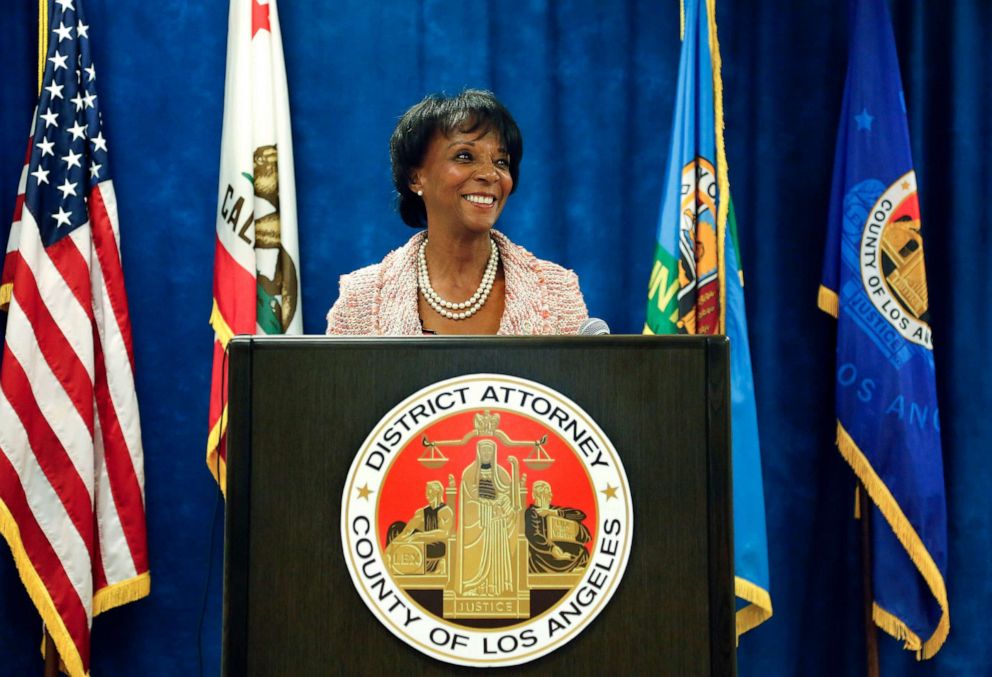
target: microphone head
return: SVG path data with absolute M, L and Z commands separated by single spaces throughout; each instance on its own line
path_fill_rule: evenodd
M 609 335 L 610 331 L 608 325 L 602 319 L 590 317 L 581 324 L 579 331 L 579 335 L 585 335 L 589 336 L 594 335 Z

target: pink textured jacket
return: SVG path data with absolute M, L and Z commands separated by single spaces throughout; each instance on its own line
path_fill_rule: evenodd
M 327 335 L 419 335 L 423 333 L 418 307 L 417 251 L 427 232 L 420 232 L 398 249 L 391 252 L 378 264 L 368 266 L 341 277 L 339 297 L 327 315 Z M 515 245 L 503 233 L 493 230 L 492 235 L 498 247 L 504 268 L 505 284 L 505 306 L 498 331 L 500 335 L 553 334 L 576 334 L 588 314 L 575 273 L 551 262 L 539 259 L 522 247 Z

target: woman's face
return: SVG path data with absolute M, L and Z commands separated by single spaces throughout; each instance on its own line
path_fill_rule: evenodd
M 490 131 L 465 133 L 457 130 L 448 136 L 438 132 L 431 141 L 421 167 L 413 171 L 412 191 L 422 190 L 429 227 L 454 233 L 466 230 L 473 232 L 487 231 L 494 226 L 513 187 L 510 171 L 510 157 L 497 133 Z

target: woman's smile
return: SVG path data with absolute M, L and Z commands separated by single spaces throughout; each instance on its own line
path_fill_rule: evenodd
M 414 170 L 411 185 L 412 190 L 422 191 L 429 230 L 436 233 L 445 232 L 457 236 L 465 231 L 478 232 L 489 230 L 494 226 L 513 187 L 513 180 L 510 173 L 510 157 L 497 133 L 491 130 L 466 132 L 456 130 L 449 135 L 438 132 L 431 140 L 421 166 Z
M 493 207 L 497 203 L 495 196 L 475 193 L 461 196 L 466 200 L 481 208 L 488 209 Z

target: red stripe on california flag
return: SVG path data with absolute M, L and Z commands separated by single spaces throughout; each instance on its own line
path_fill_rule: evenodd
M 215 340 L 214 344 L 211 385 L 211 393 L 209 413 L 209 417 L 211 429 L 219 418 L 221 413 L 221 386 L 223 382 L 226 386 L 223 376 L 223 361 L 224 349 L 220 342 Z
M 92 322 L 93 318 L 92 303 L 92 287 L 90 279 L 89 263 L 73 241 L 72 237 L 66 237 L 44 250 L 54 266 L 60 273 L 67 287 Z
M 223 318 L 234 333 L 255 333 L 256 326 L 257 298 L 256 280 L 253 274 L 243 268 L 228 252 L 217 238 L 215 250 L 215 267 L 213 287 L 213 297 Z
M 223 470 L 220 463 L 215 459 L 211 458 L 211 453 L 215 453 L 217 458 L 221 460 L 226 464 L 226 418 L 223 422 L 219 420 L 223 412 L 222 403 L 226 403 L 226 395 L 222 388 L 227 386 L 225 375 L 224 349 L 219 340 L 215 339 L 209 408 L 209 430 L 213 431 L 216 427 L 218 431 L 216 446 L 208 449 L 208 456 L 207 460 L 211 470 L 221 484 L 222 489 L 227 485 L 221 477 Z
M 103 351 L 97 335 L 94 348 L 96 380 L 95 387 L 95 396 L 103 438 L 105 463 L 113 497 L 124 533 L 137 573 L 142 573 L 148 569 L 144 506 L 141 487 L 134 469 L 118 415 L 110 394 Z
M 39 348 L 55 377 L 72 402 L 92 438 L 93 432 L 93 392 L 89 374 L 63 333 L 62 329 L 54 319 L 41 295 L 35 279 L 25 264 L 20 268 L 23 273 L 16 278 L 13 292 L 19 306 L 31 325 Z
M 65 571 L 47 536 L 41 528 L 29 506 L 23 487 L 18 480 L 18 475 L 7 457 L 8 452 L 0 449 L 0 496 L 16 523 L 22 544 L 34 570 L 40 577 L 82 658 L 83 665 L 89 667 L 89 624 L 86 609 Z
M 94 246 L 103 273 L 104 283 L 118 327 L 125 344 L 133 374 L 134 366 L 133 342 L 129 318 L 127 298 L 118 242 L 115 235 L 99 184 L 91 190 L 89 206 L 91 228 Z
M 92 559 L 94 540 L 94 529 L 91 496 L 83 480 L 77 473 L 70 457 L 49 424 L 34 398 L 30 383 L 20 363 L 5 344 L 3 351 L 3 371 L 0 375 L 0 388 L 18 417 L 27 434 L 30 446 L 38 463 L 50 484 L 56 491 L 69 517 L 87 548 L 88 556 Z

